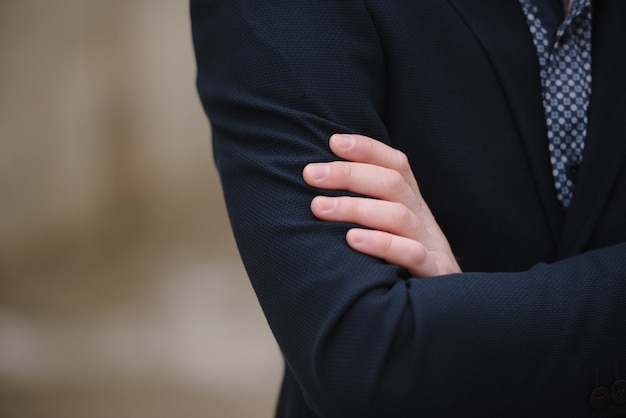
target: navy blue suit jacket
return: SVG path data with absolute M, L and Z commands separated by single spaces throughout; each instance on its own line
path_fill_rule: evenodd
M 626 371 L 626 0 L 594 1 L 593 80 L 586 148 L 571 208 L 564 213 L 556 199 L 549 160 L 536 52 L 517 0 L 191 0 L 191 8 L 200 97 L 212 124 L 215 156 L 235 237 L 252 283 L 287 364 L 277 415 L 287 417 L 511 417 L 602 417 L 626 415 L 622 386 Z M 335 160 L 328 147 L 328 138 L 334 132 L 356 132 L 374 137 L 406 152 L 424 196 L 459 259 L 465 273 L 428 279 L 410 278 L 404 269 L 351 250 L 344 241 L 348 225 L 317 220 L 308 209 L 311 199 L 321 192 L 306 185 L 300 173 L 307 162 Z

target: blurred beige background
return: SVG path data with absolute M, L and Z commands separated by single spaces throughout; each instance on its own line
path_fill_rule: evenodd
M 209 127 L 195 92 L 195 70 L 186 0 L 0 0 L 0 418 L 182 417 L 271 417 L 281 374 L 280 355 L 248 283 L 232 239 L 211 154 Z

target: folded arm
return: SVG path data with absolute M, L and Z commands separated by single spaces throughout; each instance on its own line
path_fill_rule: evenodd
M 618 244 L 552 264 L 538 264 L 525 271 L 513 273 L 466 272 L 425 280 L 408 275 L 402 264 L 413 270 L 411 262 L 380 260 L 397 252 L 377 253 L 372 257 L 346 245 L 346 233 L 357 225 L 321 220 L 311 214 L 311 201 L 320 194 L 302 180 L 302 170 L 307 164 L 337 159 L 328 147 L 328 139 L 333 132 L 361 132 L 389 144 L 396 125 L 388 123 L 387 62 L 373 17 L 361 1 L 192 1 L 192 11 L 198 71 L 198 89 L 212 124 L 215 156 L 235 237 L 252 283 L 276 339 L 311 408 L 320 415 L 332 417 L 429 416 L 507 416 L 513 410 L 530 417 L 548 414 L 573 416 L 588 409 L 588 396 L 596 382 L 614 381 L 613 362 L 618 361 L 626 367 L 626 315 L 626 244 Z M 410 239 L 425 245 L 423 250 L 442 249 L 442 259 L 454 265 L 436 223 L 429 225 L 428 239 Z M 475 202 L 446 190 L 461 222 L 472 222 L 465 209 L 478 213 Z M 416 231 L 430 221 L 427 209 L 418 205 L 412 208 L 425 215 L 413 219 Z M 502 140 L 501 126 L 510 114 L 506 108 L 491 132 L 482 132 Z M 492 257 L 497 260 L 509 251 L 494 244 Z M 424 273 L 415 276 L 434 276 L 438 263 L 432 262 Z M 323 193 L 337 198 L 347 194 L 340 189 Z M 390 203 L 402 202 L 401 192 L 387 198 Z M 494 223 L 492 230 L 478 232 L 491 237 L 500 226 Z M 396 236 L 403 233 L 391 227 L 380 228 Z M 353 231 L 349 236 L 352 245 L 358 247 Z M 488 215 L 492 208 L 480 205 Z M 402 178 L 411 190 L 411 180 Z

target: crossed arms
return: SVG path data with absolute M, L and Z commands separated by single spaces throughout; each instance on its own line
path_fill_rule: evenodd
M 458 94 L 452 103 L 429 89 L 449 62 L 436 48 L 457 44 L 470 73 L 480 77 L 490 68 L 460 19 L 452 20 L 447 2 L 372 2 L 368 6 L 379 7 L 378 21 L 387 21 L 385 5 L 396 19 L 395 7 L 419 7 L 437 17 L 431 27 L 440 36 L 440 22 L 449 22 L 450 38 L 424 37 L 420 46 L 401 44 L 402 53 L 415 46 L 416 63 L 435 50 L 443 61 L 441 68 L 419 68 L 422 85 L 411 85 L 421 100 L 388 100 L 386 63 L 378 33 L 396 26 L 374 28 L 372 16 L 360 1 L 269 2 L 265 1 L 197 1 L 195 5 L 194 36 L 198 56 L 200 96 L 212 123 L 214 151 L 235 236 L 252 283 L 287 363 L 287 370 L 313 410 L 320 416 L 352 417 L 451 416 L 576 416 L 589 416 L 589 394 L 599 384 L 609 387 L 616 378 L 612 367 L 617 360 L 626 366 L 626 278 L 626 244 L 606 234 L 612 244 L 550 264 L 528 262 L 549 253 L 550 240 L 524 154 L 508 108 L 503 108 L 499 83 L 485 77 L 478 81 L 488 100 L 471 93 L 474 86 L 456 78 L 436 86 Z M 448 242 L 426 206 L 404 157 L 392 149 L 356 135 L 353 147 L 342 148 L 334 136 L 328 152 L 328 136 L 333 132 L 363 132 L 388 144 L 409 140 L 412 118 L 420 120 L 429 137 L 416 139 L 422 162 L 450 163 L 462 175 L 452 182 L 424 180 L 424 167 L 417 179 L 431 207 L 448 203 L 452 209 L 446 221 L 475 222 L 490 230 L 452 236 L 457 231 L 445 230 L 454 248 L 462 239 L 466 252 L 476 247 L 493 250 L 474 264 L 483 266 L 520 265 L 525 267 L 492 273 L 459 270 Z M 451 128 L 438 122 L 450 115 L 449 107 L 470 115 Z M 321 179 L 304 166 L 314 161 L 330 161 L 337 157 L 344 160 L 323 164 Z M 429 27 L 427 19 L 415 13 L 407 27 Z M 478 166 L 469 166 L 459 153 L 469 152 Z M 505 224 L 519 216 L 525 218 L 523 227 Z M 504 213 L 511 200 L 524 204 Z M 475 194 L 475 190 L 494 192 L 494 197 Z M 494 181 L 493 173 L 506 175 L 502 181 Z M 464 192 L 461 186 L 482 185 Z M 414 115 L 396 115 L 409 108 Z M 466 132 L 471 141 L 457 140 Z M 314 196 L 321 193 L 335 202 Z M 446 109 L 443 116 L 432 110 Z M 500 234 L 501 223 L 509 229 Z

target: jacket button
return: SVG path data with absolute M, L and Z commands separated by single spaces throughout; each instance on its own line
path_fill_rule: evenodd
M 611 389 L 611 394 L 613 402 L 617 404 L 622 404 L 626 403 L 626 380 L 619 380 L 614 383 Z
M 608 388 L 604 387 L 597 387 L 591 394 L 590 399 L 590 403 L 591 407 L 597 410 L 603 409 L 609 404 L 611 397 L 611 393 Z

